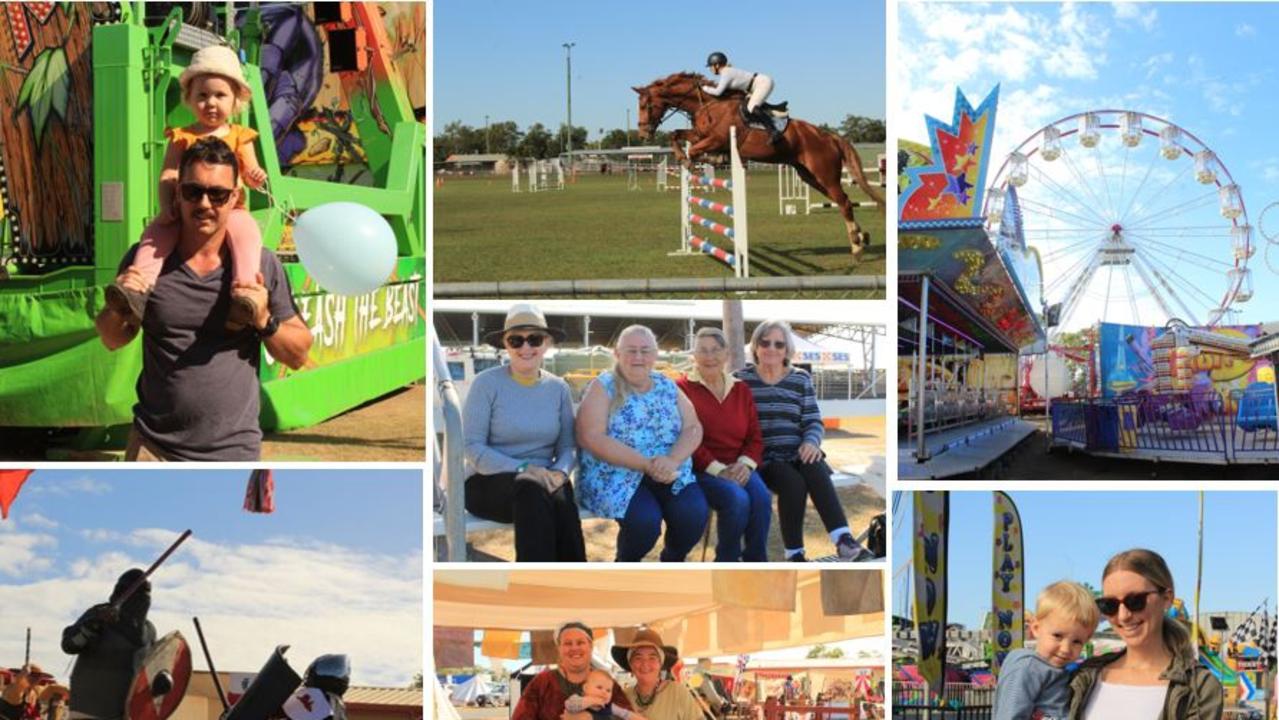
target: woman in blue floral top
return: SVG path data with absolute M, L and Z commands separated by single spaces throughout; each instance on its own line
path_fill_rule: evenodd
M 657 341 L 650 328 L 634 324 L 621 331 L 614 353 L 616 365 L 590 385 L 578 411 L 576 430 L 581 453 L 580 504 L 600 516 L 618 520 L 617 562 L 639 562 L 655 546 L 664 520 L 666 524 L 665 543 L 660 560 L 682 562 L 701 537 L 708 519 L 708 504 L 692 473 L 691 455 L 701 443 L 702 429 L 691 402 L 680 392 L 673 381 L 653 370 L 657 359 Z

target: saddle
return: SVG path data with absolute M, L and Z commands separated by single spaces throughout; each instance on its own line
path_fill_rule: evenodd
M 755 113 L 748 113 L 746 109 L 748 98 L 743 98 L 739 104 L 739 113 L 744 123 L 749 127 L 765 130 L 771 130 L 775 129 L 777 133 L 784 133 L 790 121 L 788 113 L 788 101 L 777 103 L 762 103 L 757 109 Z M 766 119 L 769 124 L 765 124 Z

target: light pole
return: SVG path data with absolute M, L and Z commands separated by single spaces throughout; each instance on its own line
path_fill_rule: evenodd
M 485 114 L 485 132 L 486 154 L 491 154 L 491 140 L 489 120 L 489 115 Z
M 571 50 L 575 45 L 575 43 L 563 43 L 562 45 L 566 50 L 566 76 L 567 98 L 567 117 L 566 144 L 569 169 L 570 175 L 573 171 L 574 165 L 573 161 L 572 136 L 573 128 L 571 110 Z

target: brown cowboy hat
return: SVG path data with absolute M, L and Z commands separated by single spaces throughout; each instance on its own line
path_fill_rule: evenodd
M 652 647 L 658 650 L 662 657 L 663 661 L 662 665 L 664 670 L 670 670 L 679 660 L 678 650 L 674 647 L 665 645 L 657 632 L 648 628 L 642 628 L 635 635 L 630 644 L 615 644 L 611 651 L 614 661 L 627 672 L 631 672 L 629 661 L 629 654 L 632 649 L 640 647 Z
M 504 349 L 503 338 L 506 333 L 515 330 L 535 330 L 547 334 L 557 342 L 563 341 L 566 335 L 561 329 L 548 327 L 544 315 L 535 305 L 528 303 L 519 303 L 509 308 L 502 330 L 487 333 L 484 340 L 498 349 Z

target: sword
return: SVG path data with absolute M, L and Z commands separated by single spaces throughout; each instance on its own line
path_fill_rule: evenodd
M 31 649 L 31 628 L 27 626 L 26 633 L 26 641 L 25 654 L 23 666 L 24 670 L 29 670 Z
M 144 584 L 155 570 L 193 533 L 188 528 L 171 544 L 159 558 L 155 560 L 147 570 L 119 597 L 110 606 L 118 612 L 126 600 Z

